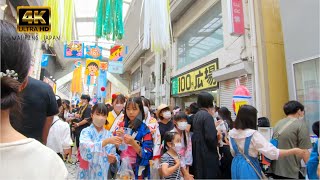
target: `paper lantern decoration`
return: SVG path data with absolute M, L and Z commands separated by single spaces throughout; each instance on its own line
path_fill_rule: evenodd
M 239 79 L 237 79 L 236 82 L 237 87 L 236 88 L 234 92 L 232 102 L 233 108 L 235 115 L 236 115 L 242 105 L 250 105 L 252 102 L 252 97 L 249 91 L 246 86 L 240 85 Z
M 74 41 L 64 45 L 64 57 L 67 58 L 83 58 L 84 56 L 84 44 L 80 42 L 76 41 Z
M 95 59 L 102 59 L 102 47 L 98 46 L 86 46 L 86 58 Z

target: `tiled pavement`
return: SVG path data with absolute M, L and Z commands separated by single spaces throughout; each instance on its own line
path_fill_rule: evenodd
M 69 173 L 68 176 L 68 180 L 75 180 L 77 176 L 78 168 L 78 164 L 72 163 L 74 164 L 72 164 L 65 162 L 65 164 Z M 73 148 L 72 161 L 72 162 L 76 162 L 77 158 L 76 157 L 76 151 L 75 149 L 77 148 Z

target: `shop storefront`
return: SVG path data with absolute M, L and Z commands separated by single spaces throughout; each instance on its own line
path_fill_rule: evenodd
M 319 113 L 320 105 L 320 81 L 319 77 L 320 63 L 320 57 L 316 58 L 313 58 L 305 60 L 295 62 L 292 64 L 294 80 L 295 99 L 302 103 L 305 107 L 305 118 L 310 131 L 312 133 L 312 124 L 320 119 L 320 111 Z
M 211 93 L 215 98 L 215 104 L 219 103 L 218 100 L 218 83 L 212 76 L 212 72 L 217 70 L 219 68 L 218 63 L 218 58 L 212 61 L 195 68 L 187 72 L 172 78 L 171 81 L 171 94 L 174 100 L 174 104 L 182 108 L 188 107 L 190 104 L 197 101 L 197 96 L 201 91 L 205 91 Z

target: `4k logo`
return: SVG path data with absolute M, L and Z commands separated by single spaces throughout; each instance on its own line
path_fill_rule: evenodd
M 41 32 L 50 32 L 51 30 L 51 21 L 50 23 L 51 12 L 50 7 L 38 6 L 18 6 L 17 9 L 18 16 L 17 23 L 17 31 L 20 32 L 30 33 Z

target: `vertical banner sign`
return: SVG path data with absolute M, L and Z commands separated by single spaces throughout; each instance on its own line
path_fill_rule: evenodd
M 245 33 L 244 28 L 244 20 L 243 5 L 242 0 L 228 0 L 228 13 L 229 21 L 228 26 L 229 24 L 229 30 L 230 34 L 239 36 L 244 34 Z

